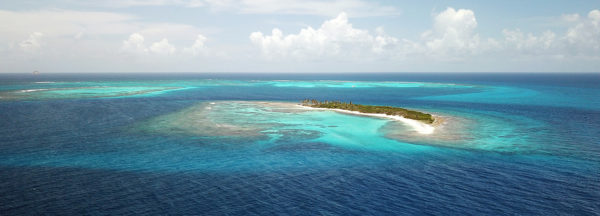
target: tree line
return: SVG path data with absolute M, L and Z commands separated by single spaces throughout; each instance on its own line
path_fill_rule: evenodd
M 434 119 L 431 114 L 423 113 L 418 111 L 410 110 L 402 108 L 389 106 L 379 106 L 369 105 L 353 104 L 352 101 L 347 102 L 337 101 L 327 101 L 329 100 L 320 101 L 313 99 L 305 99 L 301 101 L 302 105 L 311 107 L 320 108 L 340 109 L 352 111 L 357 111 L 363 113 L 371 113 L 392 115 L 401 116 L 406 118 L 411 119 L 422 121 L 429 123 L 433 123 Z

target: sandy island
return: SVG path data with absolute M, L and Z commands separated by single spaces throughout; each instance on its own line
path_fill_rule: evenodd
M 329 110 L 341 113 L 356 115 L 374 117 L 381 118 L 390 119 L 404 123 L 406 125 L 412 127 L 416 131 L 421 134 L 431 134 L 435 131 L 435 127 L 436 123 L 430 125 L 417 120 L 410 119 L 400 116 L 383 114 L 367 113 L 363 113 L 356 111 L 352 111 L 340 109 L 320 108 L 311 107 L 298 104 L 295 105 L 306 109 L 319 110 Z M 438 122 L 438 118 L 436 115 L 436 122 Z

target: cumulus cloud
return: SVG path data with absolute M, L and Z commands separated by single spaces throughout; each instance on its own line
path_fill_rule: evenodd
M 348 21 L 347 13 L 341 13 L 336 18 L 326 21 L 317 29 L 309 27 L 300 30 L 299 34 L 294 34 L 284 35 L 282 31 L 276 28 L 272 30 L 271 35 L 266 35 L 261 32 L 255 32 L 251 33 L 249 38 L 254 45 L 258 46 L 264 55 L 269 58 L 292 57 L 302 59 L 313 59 L 321 57 L 330 57 L 369 56 L 369 54 L 380 53 L 386 48 L 395 45 L 399 39 L 383 35 L 372 35 L 366 30 L 354 28 Z
M 354 60 L 358 58 L 363 59 L 394 58 L 404 58 L 413 54 L 432 57 L 455 58 L 462 55 L 472 54 L 478 52 L 480 47 L 479 35 L 475 32 L 477 22 L 473 11 L 464 9 L 457 10 L 449 8 L 434 17 L 433 28 L 423 33 L 420 41 L 413 41 L 386 35 L 382 28 L 377 28 L 374 35 L 367 30 L 354 28 L 348 20 L 346 13 L 339 14 L 336 18 L 326 21 L 317 29 L 309 27 L 300 30 L 298 34 L 284 35 L 282 31 L 276 28 L 268 36 L 261 32 L 254 32 L 250 35 L 250 39 L 254 45 L 258 46 L 264 55 L 270 59 L 281 57 L 293 57 L 299 59 L 314 59 L 322 57 L 333 57 L 341 59 Z
M 161 41 L 153 43 L 149 48 L 150 52 L 157 54 L 165 55 L 169 55 L 174 54 L 176 49 L 173 45 L 169 44 L 168 40 L 165 38 L 164 37 Z
M 546 31 L 540 35 L 536 37 L 533 33 L 524 34 L 520 29 L 512 30 L 508 30 L 506 29 L 502 31 L 505 38 L 504 48 L 513 50 L 523 54 L 543 54 L 547 53 L 551 49 L 556 48 L 556 44 L 557 38 L 555 33 L 550 31 Z
M 377 28 L 374 35 L 367 30 L 354 28 L 349 22 L 346 13 L 339 14 L 336 18 L 326 21 L 317 29 L 310 27 L 301 29 L 299 33 L 295 34 L 284 35 L 282 31 L 276 28 L 268 36 L 261 32 L 253 32 L 250 36 L 251 42 L 258 47 L 267 58 L 271 59 L 275 58 L 288 57 L 299 59 L 315 59 L 323 57 L 332 57 L 345 60 L 389 58 L 404 58 L 414 54 L 422 56 L 439 57 L 446 59 L 477 53 L 481 47 L 479 36 L 476 32 L 477 22 L 473 11 L 464 9 L 455 10 L 454 8 L 449 8 L 434 17 L 433 28 L 423 33 L 419 41 L 413 41 L 386 35 L 382 28 Z
M 420 38 L 416 40 L 403 39 L 387 35 L 379 27 L 374 35 L 367 30 L 354 28 L 349 22 L 346 14 L 342 13 L 335 18 L 324 22 L 320 27 L 316 29 L 309 27 L 301 29 L 299 33 L 286 35 L 280 30 L 276 28 L 269 34 L 254 32 L 250 34 L 250 40 L 262 53 L 268 59 L 322 60 L 326 58 L 330 59 L 359 60 L 379 59 L 386 58 L 395 60 L 428 59 L 436 61 L 465 61 L 471 57 L 487 57 L 491 58 L 501 56 L 505 59 L 518 59 L 524 56 L 529 56 L 539 58 L 564 58 L 570 56 L 600 57 L 600 10 L 593 10 L 583 17 L 577 14 L 563 15 L 561 18 L 571 23 L 565 34 L 561 35 L 549 30 L 536 34 L 529 32 L 524 32 L 518 29 L 512 30 L 506 29 L 502 30 L 502 37 L 481 39 L 477 31 L 478 24 L 474 11 L 466 9 L 455 9 L 450 7 L 445 10 L 433 16 L 433 24 L 431 29 L 422 33 Z
M 43 34 L 39 32 L 33 32 L 35 33 L 31 33 L 27 39 L 20 42 L 19 45 L 20 48 L 25 51 L 32 52 L 39 51 L 39 50 L 41 47 L 41 39 L 43 36 Z
M 558 14 L 553 20 L 558 22 L 552 26 L 551 30 L 532 32 L 524 28 L 505 29 L 499 28 L 493 38 L 484 38 L 478 32 L 479 26 L 486 24 L 478 22 L 474 10 L 447 8 L 431 16 L 431 27 L 415 38 L 405 38 L 401 35 L 388 35 L 381 26 L 374 29 L 354 27 L 349 17 L 366 16 L 373 6 L 371 15 L 384 14 L 384 7 L 356 0 L 355 6 L 337 5 L 336 0 L 322 2 L 307 0 L 304 5 L 292 0 L 278 1 L 261 8 L 257 2 L 271 2 L 271 0 L 229 0 L 225 1 L 201 0 L 197 6 L 255 14 L 269 13 L 327 15 L 344 8 L 351 13 L 337 13 L 318 26 L 301 28 L 288 33 L 276 28 L 269 32 L 253 32 L 249 35 L 243 33 L 241 38 L 249 38 L 252 47 L 267 59 L 297 61 L 308 70 L 318 65 L 340 68 L 335 62 L 343 61 L 350 70 L 360 71 L 375 65 L 378 70 L 394 70 L 408 64 L 428 70 L 430 65 L 470 65 L 463 68 L 471 68 L 472 63 L 495 65 L 511 65 L 510 60 L 535 69 L 539 62 L 558 65 L 563 64 L 584 65 L 586 71 L 598 65 L 600 58 L 600 10 L 592 10 L 584 14 Z M 205 31 L 195 26 L 186 24 L 149 22 L 137 16 L 118 13 L 47 9 L 34 11 L 12 11 L 0 10 L 0 48 L 5 47 L 1 54 L 5 62 L 15 62 L 13 68 L 28 68 L 27 60 L 40 57 L 49 64 L 57 62 L 86 62 L 91 68 L 107 65 L 94 62 L 114 62 L 131 71 L 140 71 L 139 64 L 150 70 L 156 70 L 153 66 L 162 63 L 167 67 L 175 65 L 185 68 L 187 64 L 199 64 L 196 58 L 179 58 L 203 55 L 203 59 L 220 60 L 231 67 L 222 70 L 245 70 L 247 65 L 252 65 L 256 59 L 243 55 L 248 51 L 246 46 L 233 43 L 219 43 L 209 51 Z M 145 4 L 193 6 L 191 1 L 126 1 L 133 6 Z M 138 64 L 122 56 L 146 56 L 138 59 Z M 241 64 L 228 64 L 230 53 L 237 61 Z M 353 9 L 364 3 L 365 7 L 359 11 Z M 282 62 L 283 67 L 288 67 L 290 62 Z M 116 51 L 125 55 L 114 55 Z M 219 55 L 229 57 L 219 59 Z
M 123 51 L 135 53 L 145 53 L 149 50 L 145 47 L 144 42 L 144 38 L 141 34 L 137 33 L 132 33 L 127 40 L 123 41 L 123 44 L 121 48 Z
M 574 27 L 569 28 L 567 32 L 565 37 L 567 41 L 570 48 L 574 51 L 578 53 L 587 53 L 592 52 L 598 55 L 600 50 L 600 10 L 591 10 L 588 14 L 586 19 L 579 19 Z
M 183 52 L 187 54 L 189 54 L 195 56 L 205 53 L 206 50 L 205 43 L 207 39 L 206 37 L 200 34 L 197 37 L 197 38 L 191 47 L 185 48 L 184 48 Z
M 128 38 L 122 42 L 121 51 L 128 53 L 137 54 L 150 54 L 167 55 L 171 55 L 175 54 L 177 49 L 174 45 L 170 44 L 168 39 L 164 38 L 159 41 L 152 43 L 148 48 L 145 44 L 145 37 L 140 33 L 132 33 Z M 183 49 L 182 53 L 194 56 L 199 55 L 207 52 L 205 45 L 207 39 L 204 35 L 199 34 L 194 42 L 192 46 Z
M 434 18 L 433 29 L 427 31 L 422 34 L 422 37 L 425 41 L 425 45 L 430 55 L 444 55 L 442 56 L 461 54 L 469 54 L 478 51 L 480 43 L 479 35 L 475 31 L 477 23 L 473 10 L 463 9 L 454 10 L 456 9 L 450 7 L 438 14 Z
M 504 41 L 502 48 L 504 51 L 512 53 L 513 56 L 526 55 L 534 55 L 538 57 L 543 56 L 551 56 L 563 58 L 568 57 L 577 57 L 595 58 L 600 57 L 600 10 L 592 10 L 585 17 L 578 14 L 561 15 L 562 20 L 566 21 L 570 25 L 563 36 L 549 30 L 537 35 L 533 33 L 523 33 L 520 29 L 512 30 L 503 29 Z

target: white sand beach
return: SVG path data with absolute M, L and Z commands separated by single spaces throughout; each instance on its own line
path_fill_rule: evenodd
M 340 109 L 318 108 L 310 107 L 297 104 L 297 106 L 302 107 L 308 109 L 325 110 L 329 110 L 342 113 L 357 115 L 374 117 L 390 119 L 401 122 L 411 127 L 420 134 L 432 134 L 435 130 L 434 125 L 427 124 L 416 120 L 405 118 L 401 116 L 390 115 L 384 114 L 366 113 L 362 113 L 357 111 L 352 111 Z

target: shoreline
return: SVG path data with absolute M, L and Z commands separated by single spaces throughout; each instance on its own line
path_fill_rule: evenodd
M 383 114 L 369 113 L 364 113 L 356 111 L 345 110 L 341 109 L 323 108 L 319 108 L 307 106 L 296 104 L 298 106 L 308 109 L 324 110 L 328 110 L 337 112 L 341 113 L 372 117 L 383 118 L 399 121 L 411 127 L 420 134 L 427 135 L 432 134 L 435 130 L 435 122 L 430 125 L 416 120 L 405 118 L 401 116 Z M 436 123 L 438 120 L 439 116 L 436 116 Z

